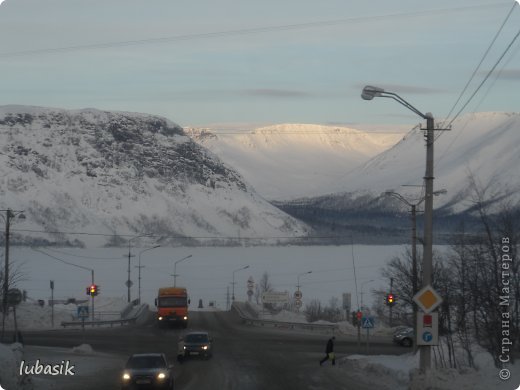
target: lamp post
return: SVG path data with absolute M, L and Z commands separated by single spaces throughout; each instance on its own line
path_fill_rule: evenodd
M 141 303 L 141 268 L 145 267 L 143 266 L 141 266 L 141 254 L 145 252 L 160 247 L 160 245 L 155 245 L 155 246 L 142 250 L 139 254 L 139 265 L 137 266 L 138 270 L 138 295 L 139 303 Z
M 192 257 L 192 255 L 189 255 L 181 259 L 174 262 L 174 274 L 172 275 L 174 278 L 174 287 L 176 287 L 176 279 L 178 275 L 176 272 L 176 267 L 177 263 L 181 262 Z
M 311 271 L 306 271 L 308 272 L 301 273 L 297 275 L 297 290 L 299 293 L 300 289 L 300 277 L 307 274 L 311 274 L 313 272 Z
M 361 283 L 361 288 L 360 292 L 361 298 L 361 309 L 363 312 L 363 286 L 368 283 L 373 282 L 374 282 L 373 278 L 372 280 L 364 281 L 366 282 Z
M 136 236 L 129 239 L 128 242 L 128 265 L 127 272 L 128 276 L 127 280 L 125 284 L 127 287 L 127 296 L 128 304 L 131 300 L 131 287 L 133 284 L 130 278 L 131 266 L 131 257 L 135 257 L 131 253 L 131 242 L 136 239 L 147 236 L 149 236 L 149 234 L 141 234 Z
M 235 286 L 235 273 L 242 270 L 246 269 L 250 267 L 249 265 L 248 265 L 241 268 L 234 270 L 232 274 L 232 302 L 236 301 L 235 300 L 235 292 L 234 294 Z
M 426 120 L 426 167 L 424 179 L 425 187 L 425 203 L 424 234 L 423 267 L 423 287 L 431 285 L 432 279 L 432 249 L 433 223 L 433 206 L 434 154 L 434 119 L 431 113 L 424 114 L 417 109 L 397 94 L 392 92 L 388 92 L 381 88 L 370 86 L 365 86 L 361 95 L 362 99 L 367 100 L 371 100 L 375 97 L 384 97 L 393 99 L 413 112 L 422 118 Z M 431 368 L 431 346 L 422 346 L 420 350 L 420 367 L 423 372 Z
M 5 238 L 4 277 L 3 291 L 2 314 L 2 336 L 1 338 L 3 341 L 5 329 L 5 320 L 7 313 L 8 308 L 8 304 L 7 300 L 9 287 L 9 250 L 10 228 L 11 219 L 15 218 L 17 216 L 21 219 L 26 219 L 22 209 L 22 211 L 14 211 L 10 209 L 0 210 L 1 212 L 6 212 L 5 221 Z
M 302 303 L 301 298 L 302 300 L 302 295 L 300 291 L 300 277 L 304 275 L 310 274 L 313 272 L 311 271 L 306 271 L 308 272 L 304 272 L 297 275 L 297 292 L 295 298 L 296 298 L 296 302 L 295 302 L 298 313 L 300 309 L 300 307 Z
M 412 298 L 418 291 L 418 283 L 417 260 L 417 256 L 416 243 L 417 239 L 416 228 L 416 208 L 425 200 L 424 196 L 415 203 L 412 203 L 400 194 L 396 192 L 392 191 L 385 191 L 383 195 L 391 196 L 397 199 L 411 208 L 412 234 L 412 294 Z M 414 337 L 416 337 L 417 329 L 417 305 L 413 301 L 413 319 Z M 446 189 L 441 190 L 435 191 L 433 193 L 434 196 L 447 193 Z M 418 348 L 417 347 L 416 343 L 414 343 L 414 349 Z

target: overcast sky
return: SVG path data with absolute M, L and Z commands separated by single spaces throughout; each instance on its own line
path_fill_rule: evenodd
M 367 124 L 416 124 L 421 120 L 395 102 L 383 98 L 368 102 L 360 99 L 361 88 L 367 84 L 377 85 L 398 93 L 423 112 L 431 112 L 439 119 L 446 116 L 515 2 L 494 0 L 438 0 L 434 2 L 411 0 L 382 0 L 362 1 L 340 0 L 218 0 L 6 0 L 0 7 L 0 105 L 15 104 L 70 108 L 91 107 L 108 110 L 136 111 L 162 115 L 184 126 L 204 126 L 219 123 L 337 123 L 354 125 Z M 465 111 L 518 111 L 520 80 L 520 38 L 514 44 L 493 75 Z M 505 27 L 468 92 L 472 92 L 515 36 L 520 26 L 520 6 L 516 5 Z

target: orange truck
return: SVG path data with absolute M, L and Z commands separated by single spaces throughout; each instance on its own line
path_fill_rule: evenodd
M 155 304 L 157 308 L 157 321 L 159 325 L 169 323 L 174 323 L 181 324 L 182 328 L 186 328 L 188 324 L 188 306 L 190 302 L 186 288 L 180 287 L 164 287 L 158 289 L 158 296 L 155 300 Z

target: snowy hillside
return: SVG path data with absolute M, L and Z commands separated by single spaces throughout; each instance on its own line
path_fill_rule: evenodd
M 252 184 L 259 193 L 268 199 L 288 199 L 329 193 L 337 188 L 337 181 L 343 182 L 343 178 L 347 172 L 395 144 L 403 135 L 393 133 L 371 133 L 343 127 L 306 124 L 285 124 L 261 128 L 247 133 L 225 132 L 219 133 L 206 129 L 184 129 L 195 141 L 211 150 L 229 165 L 233 167 Z
M 224 164 L 213 154 L 191 140 L 178 125 L 162 118 L 143 114 L 106 112 L 90 109 L 74 111 L 18 106 L 2 106 L 0 112 L 0 209 L 25 210 L 26 221 L 16 222 L 16 229 L 43 230 L 47 232 L 79 231 L 106 234 L 133 234 L 146 232 L 162 236 L 219 237 L 243 235 L 275 237 L 303 235 L 306 227 L 272 206 L 254 192 L 233 169 Z M 40 234 L 32 235 L 51 240 L 71 240 L 71 236 Z M 85 241 L 85 236 L 73 236 L 81 241 Z
M 476 113 L 464 116 L 454 122 L 451 130 L 442 132 L 434 144 L 435 165 L 434 170 L 434 190 L 446 189 L 448 194 L 436 197 L 436 207 L 447 206 L 453 211 L 462 211 L 471 207 L 470 176 L 473 176 L 478 185 L 487 189 L 487 195 L 511 196 L 518 203 L 520 186 L 520 155 L 519 151 L 520 139 L 520 113 Z M 408 192 L 417 194 L 418 188 L 400 186 L 422 184 L 425 168 L 425 144 L 423 132 L 417 129 L 411 131 L 404 139 L 393 147 L 370 160 L 359 169 L 350 173 L 345 177 L 344 191 L 369 193 L 376 196 L 387 189 L 393 189 L 401 193 Z

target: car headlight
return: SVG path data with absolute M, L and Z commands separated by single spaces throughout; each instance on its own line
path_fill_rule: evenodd
M 206 346 L 205 344 L 202 348 L 203 350 L 207 350 L 208 348 L 207 344 Z
M 159 317 L 158 318 L 159 321 L 163 320 L 163 317 L 161 316 Z
M 183 317 L 184 320 L 188 320 L 188 317 L 186 316 Z
M 126 373 L 123 373 L 122 379 L 126 381 L 131 379 L 131 378 L 130 374 Z
M 158 379 L 161 380 L 165 379 L 166 378 L 166 374 L 162 372 L 160 372 L 157 376 Z
M 183 346 L 183 349 L 186 350 L 188 348 L 185 346 Z

